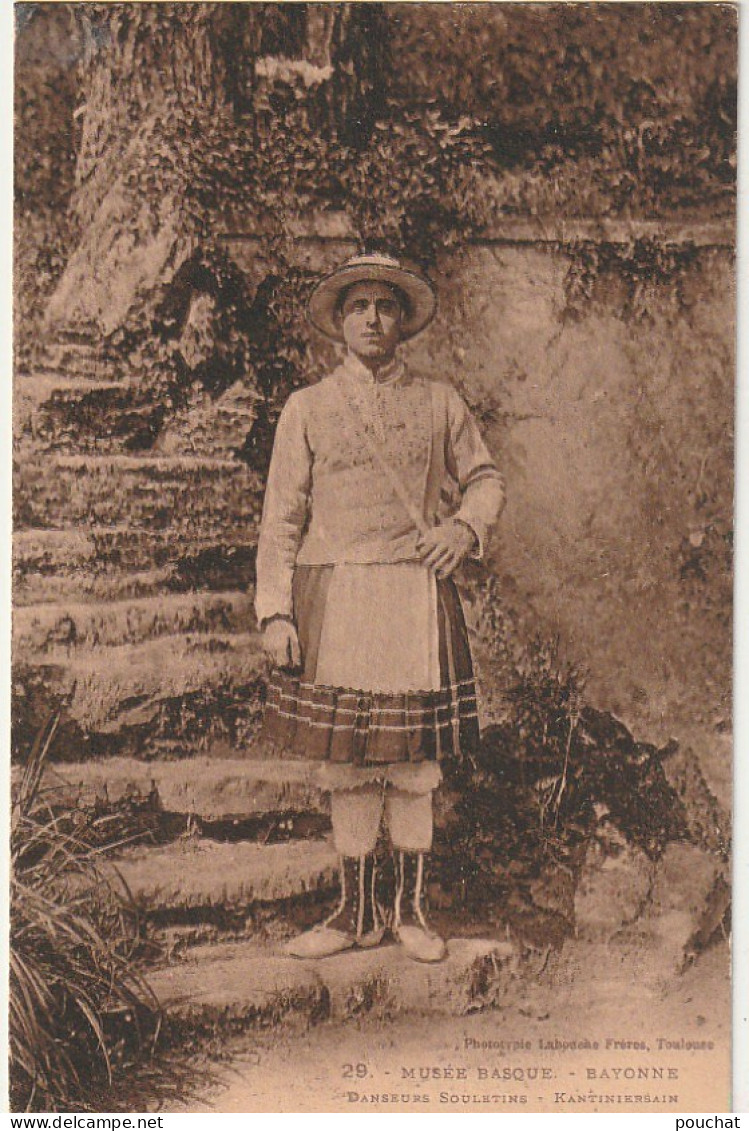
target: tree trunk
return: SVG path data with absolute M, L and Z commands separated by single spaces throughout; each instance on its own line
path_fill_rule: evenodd
M 225 65 L 218 47 L 226 18 L 220 4 L 179 5 L 178 13 L 171 4 L 80 5 L 75 8 L 86 42 L 83 83 L 85 104 L 72 207 L 83 234 L 47 309 L 48 326 L 88 326 L 107 334 L 121 324 L 134 303 L 177 268 L 192 245 L 192 231 L 182 209 L 184 168 L 178 168 L 172 153 L 172 131 L 188 135 L 203 117 L 221 114 L 226 102 Z
M 300 127 L 356 143 L 367 136 L 377 105 L 375 92 L 382 54 L 379 4 L 224 4 L 100 3 L 74 6 L 85 44 L 83 117 L 73 207 L 82 235 L 46 310 L 48 328 L 88 328 L 95 334 L 109 334 L 124 323 L 134 308 L 168 280 L 215 225 L 225 192 L 217 167 L 242 130 L 242 115 L 256 108 L 260 56 L 282 64 L 283 76 L 279 81 L 267 66 L 263 94 L 270 105 L 278 80 L 296 105 L 303 106 Z M 235 175 L 241 183 L 241 162 L 251 168 L 254 147 L 239 139 Z

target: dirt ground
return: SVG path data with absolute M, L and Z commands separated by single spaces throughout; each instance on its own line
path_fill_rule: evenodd
M 189 1082 L 179 1099 L 155 1101 L 151 1110 L 230 1113 L 269 1112 L 481 1111 L 528 1112 L 730 1112 L 730 952 L 725 942 L 704 953 L 684 974 L 663 980 L 616 951 L 571 944 L 565 960 L 518 985 L 503 1007 L 463 1017 L 363 1018 L 359 1023 L 326 1023 L 298 1032 L 247 1034 L 216 1050 L 216 1058 L 196 1057 L 183 1078 Z

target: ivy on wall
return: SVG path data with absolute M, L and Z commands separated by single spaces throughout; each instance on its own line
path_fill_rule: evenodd
M 664 208 L 728 203 L 735 173 L 736 77 L 736 9 L 728 5 L 651 4 L 550 4 L 493 6 L 490 15 L 483 4 L 462 4 L 439 20 L 426 5 L 393 5 L 391 50 L 395 61 L 390 90 L 406 105 L 433 103 L 450 121 L 466 114 L 487 140 L 502 170 L 518 174 L 518 205 L 521 211 L 545 204 L 552 212 L 585 206 L 590 214 L 663 214 Z M 545 189 L 537 184 L 533 190 L 534 174 L 546 179 Z
M 568 244 L 565 249 L 572 260 L 565 282 L 565 317 L 576 321 L 592 309 L 618 308 L 625 320 L 637 323 L 651 319 L 656 296 L 668 295 L 671 316 L 679 316 L 689 307 L 688 281 L 700 258 L 700 249 L 689 243 L 675 245 L 647 237 L 634 239 L 624 244 L 609 244 L 584 241 Z
M 259 214 L 302 213 L 314 206 L 345 208 L 363 240 L 375 234 L 429 259 L 437 245 L 478 231 L 499 214 L 589 216 L 618 215 L 657 216 L 676 208 L 731 210 L 735 176 L 736 82 L 736 11 L 731 5 L 640 4 L 623 9 L 617 4 L 583 5 L 335 5 L 330 27 L 320 29 L 317 8 L 303 4 L 65 4 L 58 13 L 32 4 L 19 32 L 19 98 L 31 102 L 56 69 L 64 70 L 66 94 L 51 130 L 22 112 L 18 121 L 17 181 L 27 198 L 49 192 L 33 168 L 40 146 L 58 168 L 57 195 L 61 203 L 72 188 L 69 152 L 79 150 L 75 212 L 88 219 L 125 164 L 130 186 L 156 203 L 171 187 L 184 202 L 184 220 L 236 204 Z M 64 60 L 56 45 L 66 37 Z
M 476 238 L 506 216 L 664 216 L 678 209 L 714 216 L 731 210 L 734 190 L 736 17 L 731 5 L 610 5 L 334 5 L 324 20 L 314 4 L 68 4 L 66 100 L 51 124 L 23 111 L 17 122 L 27 134 L 17 154 L 17 182 L 29 221 L 19 241 L 19 299 L 26 325 L 34 325 L 78 233 L 94 231 L 108 200 L 112 221 L 145 244 L 170 222 L 177 234 L 168 277 L 140 300 L 108 342 L 109 349 L 138 363 L 144 396 L 159 397 L 151 438 L 159 434 L 158 416 L 197 379 L 217 395 L 240 370 L 259 397 L 258 418 L 243 455 L 262 464 L 281 401 L 310 374 L 303 311 L 311 279 L 291 266 L 294 222 L 315 212 L 342 211 L 362 246 L 385 245 L 429 267 L 442 250 Z M 679 280 L 693 253 L 653 239 L 622 249 L 591 243 L 568 246 L 567 317 L 579 317 L 611 284 L 623 287 L 623 317 L 646 318 L 649 292 L 660 281 L 673 283 L 678 304 Z M 61 62 L 50 46 L 61 38 L 63 13 L 35 6 L 19 34 L 19 98 L 30 107 Z M 163 314 L 203 292 L 213 301 L 212 347 L 196 373 L 179 356 L 177 322 L 168 327 Z M 216 233 L 238 228 L 261 234 L 260 256 L 267 266 L 266 280 L 256 293 L 233 276 Z M 59 162 L 60 181 L 35 177 L 34 145 L 43 135 L 48 152 L 78 150 L 75 185 L 70 160 Z

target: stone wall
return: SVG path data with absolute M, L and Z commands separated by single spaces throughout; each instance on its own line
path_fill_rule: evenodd
M 419 342 L 414 360 L 455 381 L 487 420 L 486 435 L 508 477 L 508 505 L 490 561 L 513 608 L 548 634 L 559 634 L 569 660 L 589 670 L 588 692 L 595 705 L 614 711 L 652 740 L 664 740 L 696 722 L 730 725 L 730 569 L 733 481 L 734 300 L 732 255 L 726 249 L 701 248 L 680 284 L 669 280 L 648 290 L 644 315 L 636 319 L 627 310 L 630 292 L 616 271 L 598 279 L 590 304 L 571 318 L 565 297 L 568 257 L 549 248 L 500 246 L 470 248 L 442 263 L 441 312 L 433 331 Z
M 588 670 L 588 699 L 620 715 L 643 740 L 674 736 L 711 750 L 730 729 L 730 577 L 734 360 L 734 287 L 731 231 L 676 226 L 668 237 L 674 247 L 692 249 L 676 274 L 634 281 L 625 255 L 592 275 L 584 303 L 571 303 L 568 283 L 576 255 L 558 242 L 561 233 L 516 224 L 493 239 L 443 254 L 434 273 L 441 297 L 438 319 L 408 350 L 412 364 L 456 383 L 473 406 L 508 480 L 508 508 L 487 560 L 505 601 L 527 632 L 559 637 L 563 656 Z M 52 685 L 74 686 L 68 758 L 118 752 L 147 756 L 237 752 L 252 741 L 262 674 L 251 608 L 253 551 L 258 517 L 258 483 L 202 418 L 242 440 L 254 411 L 235 386 L 218 401 L 193 404 L 188 447 L 179 443 L 180 427 L 164 431 L 153 453 L 134 455 L 119 448 L 112 421 L 130 410 L 139 375 L 102 365 L 94 343 L 70 340 L 16 381 L 15 667 L 22 701 L 28 704 Z M 299 235 L 299 263 L 322 270 L 352 250 L 346 232 L 332 229 Z M 224 242 L 256 285 L 266 274 L 257 239 L 238 234 Z M 631 232 L 599 233 L 602 248 L 627 247 Z M 313 357 L 329 360 L 330 348 L 314 340 Z

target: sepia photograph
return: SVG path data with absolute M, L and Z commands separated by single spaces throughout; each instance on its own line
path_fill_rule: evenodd
M 718 2 L 30 2 L 14 3 L 13 176 L 12 628 L 10 790 L 9 1105 L 12 1112 L 653 1114 L 731 1110 L 734 459 L 738 5 Z

